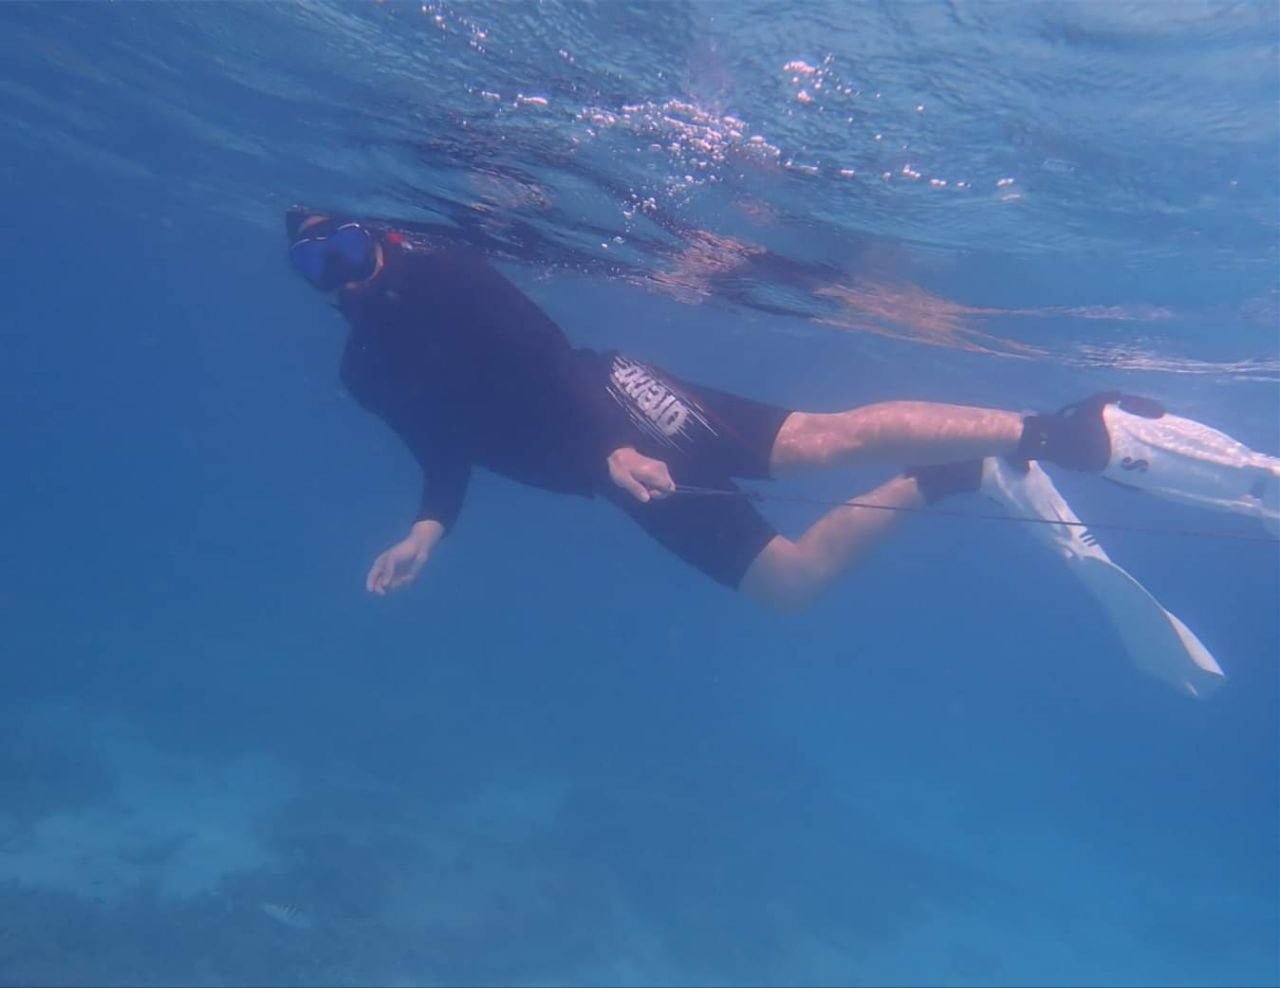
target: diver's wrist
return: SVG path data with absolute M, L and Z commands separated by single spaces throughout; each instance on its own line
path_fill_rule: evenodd
M 407 538 L 421 546 L 431 547 L 441 539 L 444 533 L 444 527 L 440 522 L 430 519 L 423 519 L 414 523 Z

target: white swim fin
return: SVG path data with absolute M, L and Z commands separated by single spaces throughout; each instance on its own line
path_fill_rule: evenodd
M 1015 516 L 1070 524 L 1037 524 L 1024 526 L 1061 555 L 1092 596 L 1103 606 L 1132 660 L 1140 669 L 1191 696 L 1204 697 L 1222 683 L 1225 674 L 1207 648 L 1183 622 L 1164 608 L 1137 580 L 1111 560 L 1088 529 L 1078 526 L 1079 521 L 1044 471 L 1034 462 L 1028 463 L 1026 473 L 1003 459 L 989 458 L 984 461 L 981 492 L 1006 507 Z
M 1163 498 L 1258 518 L 1272 532 L 1280 535 L 1280 459 L 1253 451 L 1229 436 L 1193 420 L 1167 414 L 1152 418 L 1125 411 L 1116 404 L 1107 404 L 1102 412 L 1112 451 L 1103 475 L 1115 482 L 1140 489 Z

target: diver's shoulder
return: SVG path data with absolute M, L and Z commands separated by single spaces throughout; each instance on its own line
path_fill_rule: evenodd
M 405 234 L 392 230 L 382 235 L 387 281 L 410 279 L 453 277 L 463 272 L 480 270 L 489 266 L 483 255 L 473 249 L 436 238 Z

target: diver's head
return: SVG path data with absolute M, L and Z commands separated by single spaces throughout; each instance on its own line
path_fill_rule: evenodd
M 286 214 L 286 231 L 290 242 L 289 255 L 292 266 L 318 290 L 328 292 L 349 284 L 367 281 L 378 271 L 381 263 L 381 253 L 376 237 L 368 228 L 357 221 L 342 219 L 300 207 L 291 207 Z

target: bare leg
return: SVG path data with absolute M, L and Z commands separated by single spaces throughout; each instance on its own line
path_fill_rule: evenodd
M 901 522 L 902 512 L 845 505 L 831 510 L 794 541 L 777 535 L 751 564 L 739 588 L 754 599 L 782 611 L 797 611 L 808 603 Z M 924 506 L 925 501 L 915 480 L 906 476 L 895 478 L 856 500 L 862 503 L 898 508 L 917 509 Z
M 785 420 L 771 452 L 771 467 L 780 472 L 803 466 L 826 466 L 862 464 L 927 465 L 1013 454 L 1022 435 L 1022 416 L 1015 412 L 928 402 L 897 401 L 873 404 L 838 413 L 793 413 Z
M 1023 431 L 1022 415 L 1008 411 L 937 403 L 904 401 L 879 403 L 837 413 L 792 413 L 784 422 L 771 452 L 771 468 L 780 471 L 806 466 L 882 464 L 925 466 L 1014 454 Z M 901 522 L 902 512 L 846 505 L 830 510 L 794 542 L 779 535 L 768 544 L 745 574 L 739 589 L 752 598 L 787 612 L 805 606 Z M 917 510 L 927 503 L 915 478 L 901 475 L 856 500 L 862 504 Z

